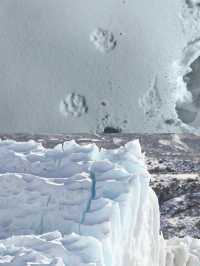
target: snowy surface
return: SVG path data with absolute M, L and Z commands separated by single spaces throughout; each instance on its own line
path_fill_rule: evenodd
M 152 0 L 123 0 L 119 1 L 113 0 L 78 0 L 74 1 L 64 0 L 57 1 L 53 0 L 1 0 L 0 7 L 0 79 L 1 87 L 0 108 L 1 132 L 67 133 L 82 132 L 103 132 L 106 127 L 118 128 L 123 132 L 144 132 L 192 131 L 191 126 L 198 128 L 200 124 L 198 101 L 199 92 L 198 67 L 196 76 L 191 75 L 191 79 L 198 82 L 192 93 L 191 86 L 186 84 L 183 78 L 188 71 L 192 62 L 199 57 L 199 1 L 185 0 Z M 84 97 L 87 107 L 83 104 L 81 98 L 75 101 L 67 97 L 74 94 Z M 66 104 L 66 98 L 71 102 Z M 193 93 L 194 101 L 190 98 Z
M 199 251 L 200 247 L 199 240 L 190 239 L 165 241 L 160 234 L 160 222 L 158 202 L 154 192 L 149 187 L 150 176 L 146 168 L 143 155 L 138 140 L 132 141 L 117 149 L 111 150 L 100 149 L 94 144 L 80 146 L 76 142 L 72 141 L 57 145 L 54 149 L 46 149 L 40 144 L 33 141 L 18 143 L 14 141 L 0 141 L 0 251 L 0 265 L 17 266 L 43 265 L 60 266 L 152 266 L 181 266 L 185 265 L 196 266 L 200 263 Z
M 84 133 L 106 132 L 107 127 L 127 133 L 138 132 L 142 133 L 147 132 L 153 133 L 158 132 L 191 132 L 200 133 L 200 36 L 200 3 L 196 0 L 152 0 L 123 0 L 119 1 L 111 0 L 78 0 L 74 1 L 66 0 L 14 0 L 2 0 L 0 4 L 0 81 L 1 85 L 0 104 L 0 132 L 69 133 L 79 132 Z

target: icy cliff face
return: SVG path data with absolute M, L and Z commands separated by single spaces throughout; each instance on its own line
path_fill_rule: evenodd
M 187 237 L 183 239 L 176 238 L 166 241 L 166 262 L 165 262 L 167 266 L 196 266 L 200 265 L 200 240 L 189 238 L 191 237 Z
M 33 142 L 18 144 L 9 141 L 0 143 L 1 164 L 0 187 L 0 225 L 1 239 L 14 235 L 32 234 L 36 235 L 58 230 L 65 236 L 62 240 L 63 249 L 67 249 L 72 258 L 69 265 L 77 265 L 77 261 L 74 257 L 78 257 L 79 263 L 94 263 L 107 266 L 122 265 L 158 265 L 159 235 L 159 214 L 157 200 L 154 194 L 149 188 L 149 175 L 145 167 L 138 141 L 130 142 L 123 148 L 107 151 L 98 149 L 96 145 L 80 146 L 73 141 L 58 146 L 53 150 L 47 150 Z M 22 238 L 18 237 L 17 242 L 21 239 L 26 242 L 29 237 Z M 67 255 L 64 256 L 64 264 L 68 261 Z M 45 241 L 38 239 L 37 241 Z
M 123 147 L 113 150 L 99 150 L 95 144 L 80 146 L 73 141 L 67 142 L 62 145 L 58 145 L 53 149 L 46 149 L 32 140 L 27 143 L 17 143 L 13 141 L 1 141 L 0 146 L 0 265 L 19 266 L 27 265 L 86 266 L 164 266 L 185 265 L 176 263 L 179 259 L 180 254 L 177 241 L 166 243 L 160 234 L 159 208 L 156 196 L 149 186 L 149 174 L 145 166 L 139 142 L 137 140 L 128 143 Z M 185 244 L 186 257 L 190 262 L 189 266 L 197 266 L 200 261 L 197 250 L 200 246 L 198 241 L 188 240 Z

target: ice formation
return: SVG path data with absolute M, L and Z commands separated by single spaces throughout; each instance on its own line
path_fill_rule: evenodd
M 171 69 L 168 74 L 169 85 L 165 92 L 163 92 L 162 84 L 156 87 L 157 88 L 152 87 L 139 99 L 140 105 L 143 108 L 147 123 L 153 128 L 153 123 L 159 131 L 166 132 L 190 132 L 200 134 L 200 82 L 199 78 L 200 70 L 200 59 L 199 46 L 200 42 L 199 35 L 200 28 L 199 24 L 200 18 L 200 1 L 186 0 L 185 1 L 181 1 L 182 7 L 179 15 L 185 40 L 183 47 L 171 63 Z
M 37 265 L 66 266 L 182 266 L 200 266 L 200 240 L 194 240 L 189 238 L 181 240 L 176 239 L 165 241 L 160 233 L 159 206 L 154 192 L 149 186 L 150 176 L 146 168 L 138 139 L 114 150 L 100 149 L 94 144 L 80 146 L 73 141 L 57 145 L 54 149 L 45 149 L 42 145 L 32 141 L 25 143 L 18 143 L 14 141 L 0 141 L 0 265 L 7 266 L 23 266 Z
M 176 110 L 179 118 L 184 124 L 185 130 L 192 132 L 200 132 L 198 125 L 200 118 L 200 89 L 199 72 L 200 74 L 199 65 L 199 58 L 200 54 L 199 51 L 200 43 L 199 39 L 189 43 L 187 47 L 184 50 L 183 55 L 179 62 L 174 65 L 177 78 L 176 87 L 179 89 L 173 94 L 176 101 Z
M 165 261 L 165 265 L 170 266 L 199 266 L 200 264 L 200 240 L 189 238 L 191 237 L 187 237 L 185 238 L 174 238 L 167 241 L 166 242 L 166 247 L 165 245 L 166 252 Z

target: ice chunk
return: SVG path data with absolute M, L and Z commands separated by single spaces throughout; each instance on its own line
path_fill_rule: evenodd
M 187 237 L 182 239 L 174 238 L 170 240 L 166 241 L 166 266 L 175 266 L 173 265 L 180 266 L 186 265 L 191 266 L 195 266 L 200 265 L 200 240 L 196 240 L 189 237 Z

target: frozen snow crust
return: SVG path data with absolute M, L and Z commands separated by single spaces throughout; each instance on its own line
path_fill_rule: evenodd
M 164 241 L 160 233 L 159 207 L 156 196 L 149 186 L 150 177 L 145 165 L 143 156 L 138 139 L 133 141 L 118 149 L 112 150 L 100 149 L 94 144 L 80 146 L 76 142 L 72 141 L 57 145 L 54 149 L 45 149 L 42 145 L 32 141 L 21 143 L 9 140 L 0 142 L 0 265 L 19 266 L 28 265 L 87 266 L 176 266 L 196 266 L 200 265 L 200 245 L 199 240 L 189 239 Z

